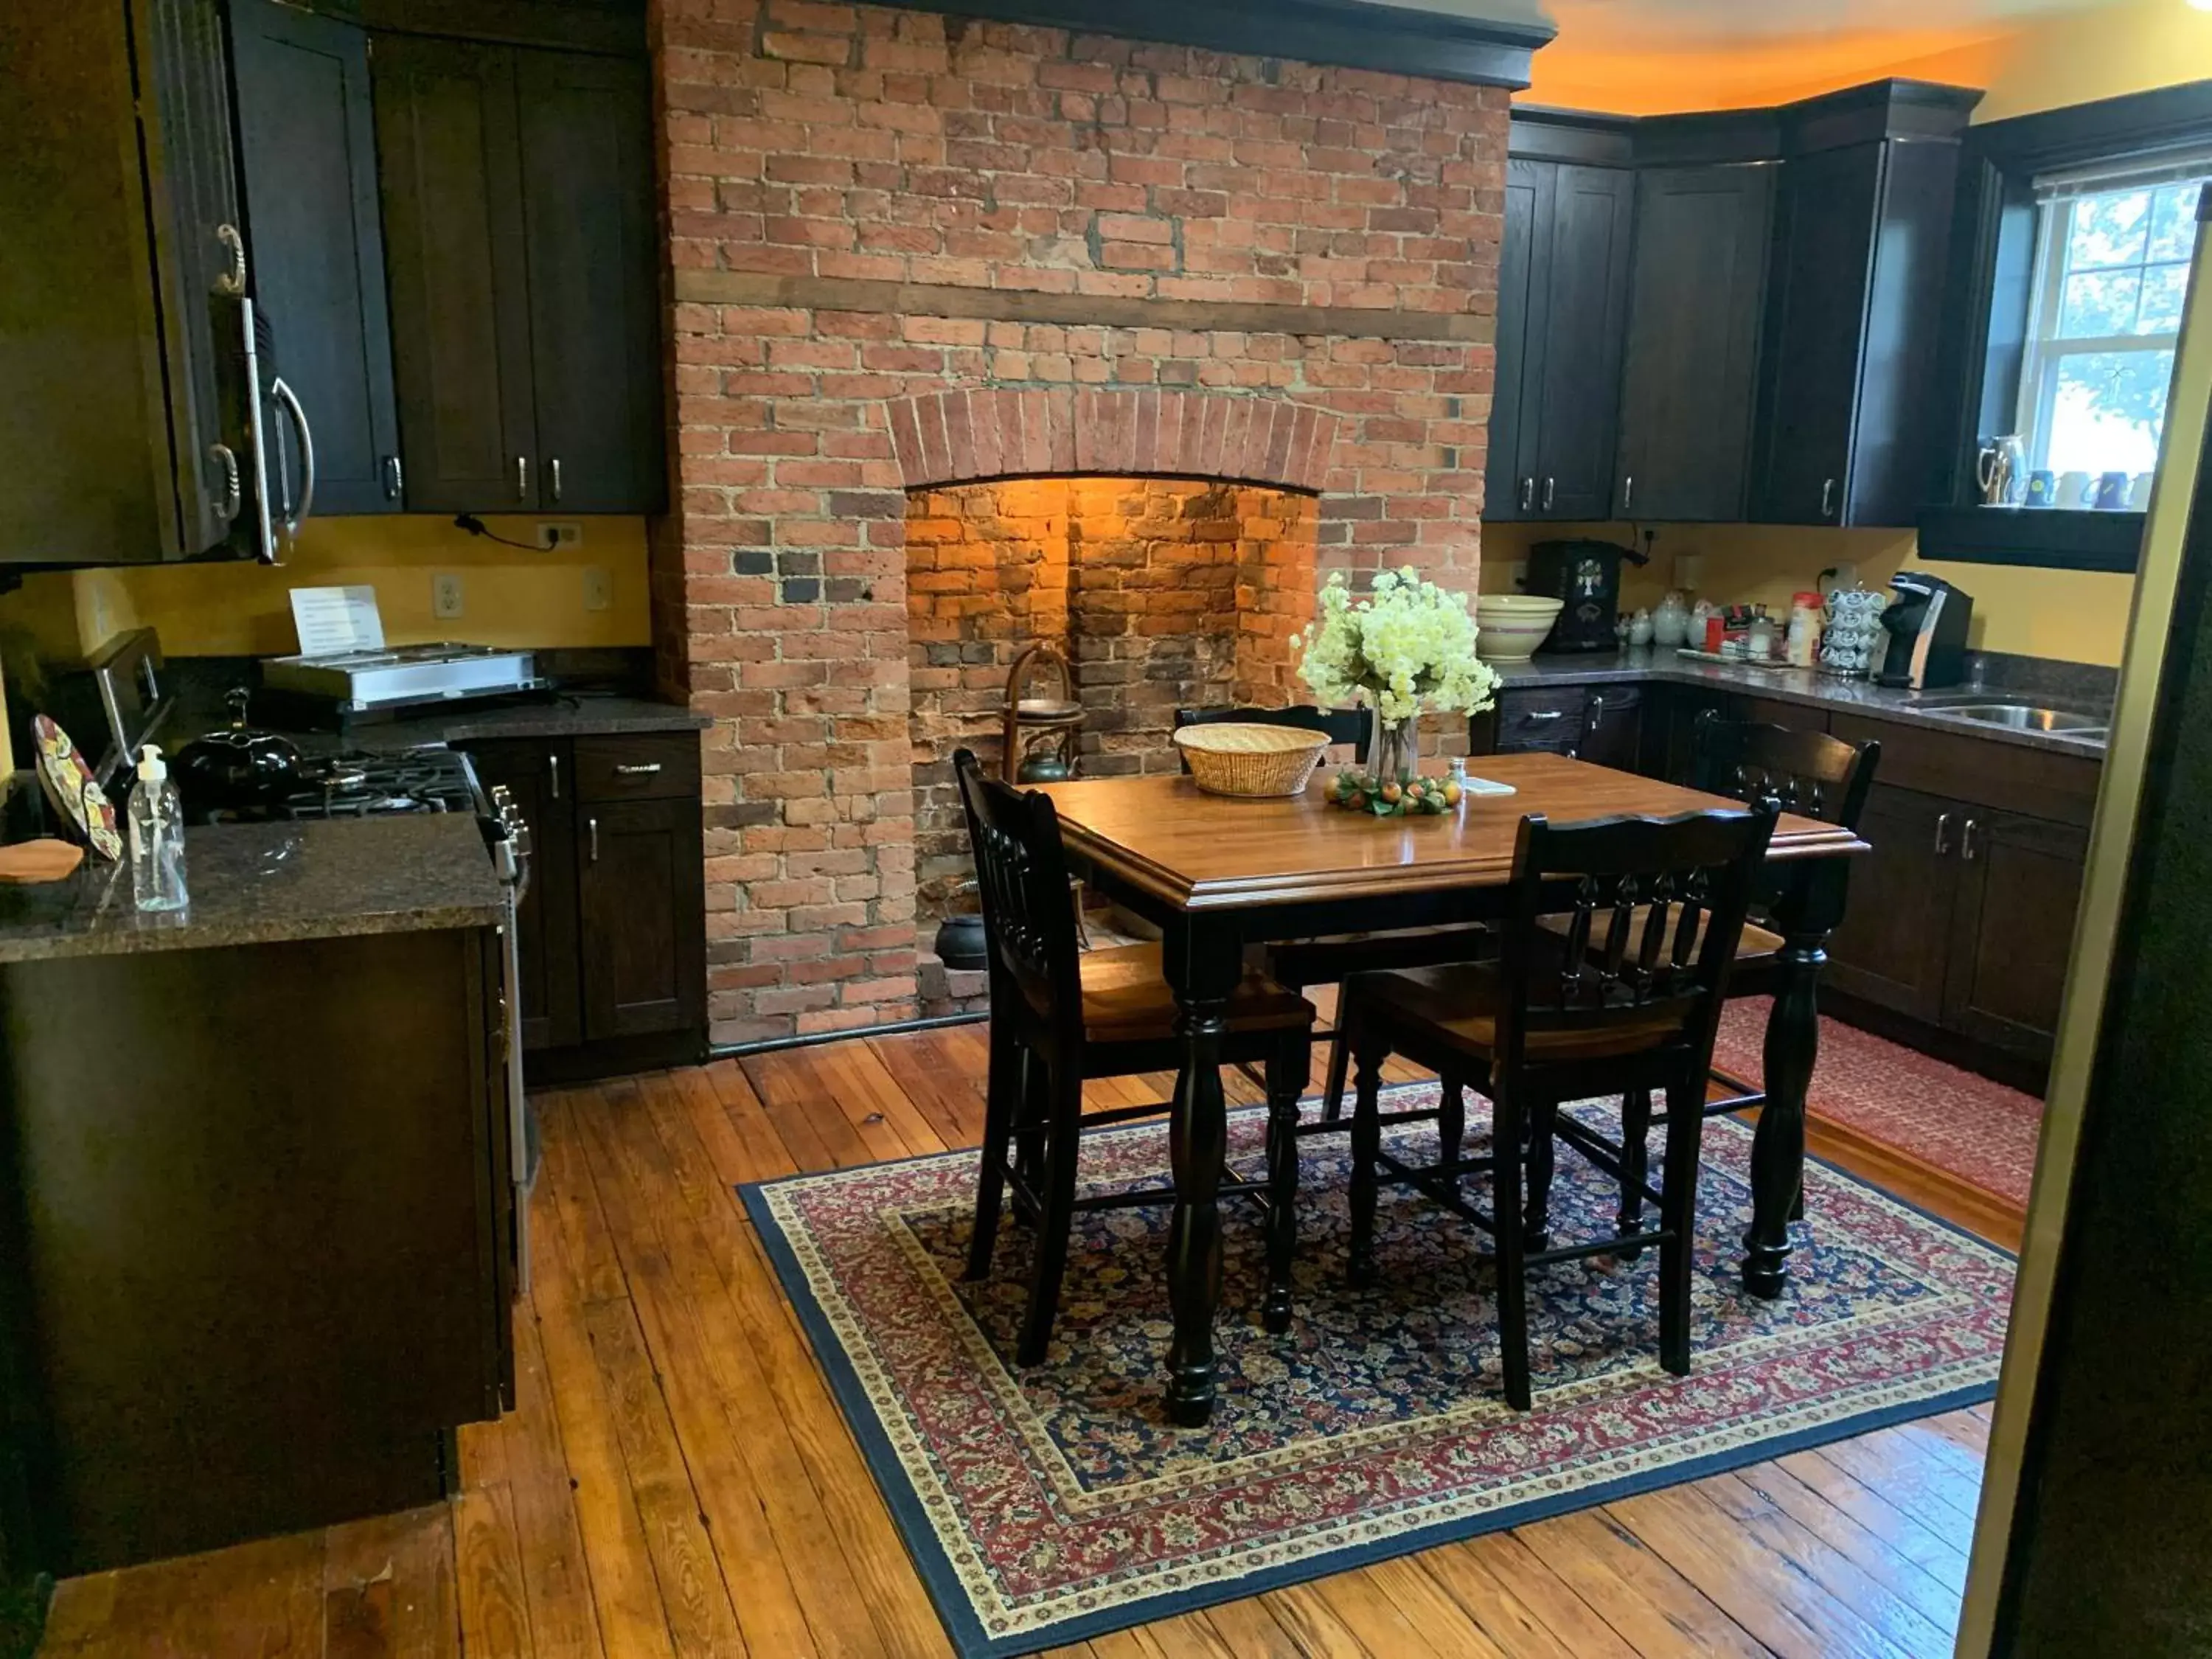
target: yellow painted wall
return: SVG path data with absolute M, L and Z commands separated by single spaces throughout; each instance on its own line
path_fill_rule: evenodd
M 283 566 L 231 563 L 81 570 L 33 576 L 0 604 L 0 626 L 28 632 L 42 656 L 59 662 L 78 659 L 119 631 L 147 624 L 158 629 L 167 656 L 276 655 L 297 649 L 288 595 L 295 586 L 367 584 L 375 588 L 388 641 L 397 644 L 444 641 L 544 647 L 649 646 L 645 520 L 635 517 L 586 517 L 582 547 L 556 554 L 511 548 L 467 535 L 440 515 L 392 515 L 312 520 Z M 432 578 L 442 571 L 462 578 L 465 614 L 449 622 L 433 615 Z M 607 572 L 611 603 L 603 611 L 586 609 L 586 572 L 595 566 Z M 539 520 L 493 517 L 484 521 L 493 534 L 529 542 Z
M 1675 580 L 1674 558 L 1687 553 L 1700 557 L 1695 595 L 1722 604 L 1763 604 L 1784 617 L 1795 592 L 1814 589 L 1822 569 L 1850 562 L 1864 585 L 1881 588 L 1900 567 L 1924 569 L 1966 590 L 1975 600 L 1969 643 L 1977 648 L 2108 665 L 2120 662 L 2134 579 L 2125 575 L 1920 560 L 1911 532 L 1742 526 L 1661 526 L 1646 569 L 1626 568 L 1623 600 L 1630 608 L 1653 606 Z M 1492 524 L 1484 526 L 1481 591 L 1511 591 L 1513 564 L 1538 540 L 1586 536 L 1626 545 L 1632 533 L 1626 524 L 1572 526 Z

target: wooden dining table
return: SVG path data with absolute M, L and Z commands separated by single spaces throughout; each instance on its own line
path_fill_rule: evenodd
M 1206 1423 L 1216 1397 L 1213 1325 L 1223 1275 L 1218 1197 L 1228 1138 L 1219 1057 L 1227 1004 L 1249 944 L 1490 920 L 1500 915 L 1521 818 L 1536 813 L 1558 823 L 1739 806 L 1739 802 L 1550 753 L 1483 757 L 1480 775 L 1514 787 L 1511 796 L 1471 795 L 1443 815 L 1381 818 L 1329 805 L 1319 779 L 1298 797 L 1252 799 L 1206 794 L 1186 775 L 1153 775 L 1049 784 L 1070 861 L 1097 890 L 1162 928 L 1165 972 L 1176 1002 L 1182 1056 L 1170 1117 L 1174 1198 L 1167 1267 L 1173 1329 L 1166 1390 L 1170 1418 L 1186 1427 Z M 1751 1154 L 1754 1217 L 1744 1239 L 1743 1282 L 1753 1294 L 1773 1298 L 1786 1289 L 1790 1221 L 1801 1194 L 1805 1098 L 1819 1043 L 1816 989 L 1828 936 L 1841 917 L 1848 857 L 1868 848 L 1850 830 L 1784 813 L 1770 842 L 1769 862 L 1788 866 L 1771 921 L 1784 939 L 1779 982 L 1763 1047 L 1766 1096 Z

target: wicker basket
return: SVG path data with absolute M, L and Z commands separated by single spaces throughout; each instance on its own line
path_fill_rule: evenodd
M 1244 723 L 1224 722 L 1184 726 L 1175 732 L 1175 739 L 1188 761 L 1194 781 L 1202 790 L 1222 795 L 1257 798 L 1292 796 L 1303 792 L 1330 743 L 1327 733 L 1305 728 Z

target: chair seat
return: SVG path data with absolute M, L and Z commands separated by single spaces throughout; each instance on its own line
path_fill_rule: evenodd
M 1463 963 L 1395 971 L 1373 975 L 1361 982 L 1365 1006 L 1381 1011 L 1386 1024 L 1424 1035 L 1485 1059 L 1495 1048 L 1497 1017 L 1505 994 L 1504 975 L 1494 963 Z M 1551 1030 L 1530 1030 L 1524 1043 L 1530 1058 L 1556 1061 L 1602 1060 L 1643 1052 L 1679 1035 L 1683 1028 L 1680 1013 L 1656 1012 L 1648 1018 Z
M 1747 920 L 1734 961 L 1739 965 L 1778 957 L 1785 944 L 1782 937 Z M 1641 951 L 1650 907 L 1639 905 L 1632 909 L 1627 951 L 1632 959 Z M 1680 907 L 1671 908 L 1659 951 L 1662 958 L 1671 959 L 1681 915 Z M 1564 937 L 1570 932 L 1572 918 L 1563 914 L 1539 918 L 1539 925 L 1547 932 Z M 1600 917 L 1592 925 L 1591 938 L 1592 951 L 1602 951 L 1608 918 Z M 1711 913 L 1700 909 L 1697 934 L 1692 942 L 1692 952 L 1700 946 Z M 1741 994 L 1740 983 L 1731 988 L 1731 995 Z
M 1146 944 L 1089 951 L 1079 958 L 1085 1038 L 1095 1042 L 1132 1042 L 1163 1040 L 1173 1036 L 1177 1008 L 1164 975 L 1160 945 Z M 1303 998 L 1257 971 L 1248 969 L 1229 1002 L 1228 1020 L 1231 1033 L 1248 1033 L 1310 1025 L 1316 1018 L 1315 1009 Z
M 1285 983 L 1301 987 L 1338 982 L 1355 973 L 1413 968 L 1470 960 L 1494 951 L 1494 932 L 1487 924 L 1471 923 L 1383 932 L 1346 933 L 1279 942 L 1264 948 L 1271 974 Z

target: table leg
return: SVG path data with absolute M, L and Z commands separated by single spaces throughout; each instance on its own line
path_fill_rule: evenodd
M 1225 1158 L 1226 1122 L 1219 1069 L 1228 1001 L 1242 974 L 1241 951 L 1233 928 L 1194 917 L 1168 933 L 1164 965 L 1178 1007 L 1177 1031 L 1185 1049 L 1173 1099 L 1170 1146 L 1176 1195 L 1169 1237 L 1168 1283 L 1174 1326 L 1167 1395 L 1168 1416 L 1180 1427 L 1202 1427 L 1210 1417 L 1215 1396 L 1213 1324 L 1224 1274 L 1217 1194 Z
M 1766 1100 L 1760 1111 L 1750 1159 L 1754 1218 L 1743 1240 L 1747 1252 L 1742 1269 L 1743 1284 L 1751 1293 L 1763 1298 L 1778 1297 L 1785 1288 L 1791 1245 L 1788 1224 L 1800 1209 L 1804 1152 L 1804 1121 L 1807 1095 L 1817 1056 L 1819 1037 L 1817 988 L 1827 935 L 1826 929 L 1787 933 L 1780 957 L 1779 980 L 1765 1038 L 1763 1057 Z

